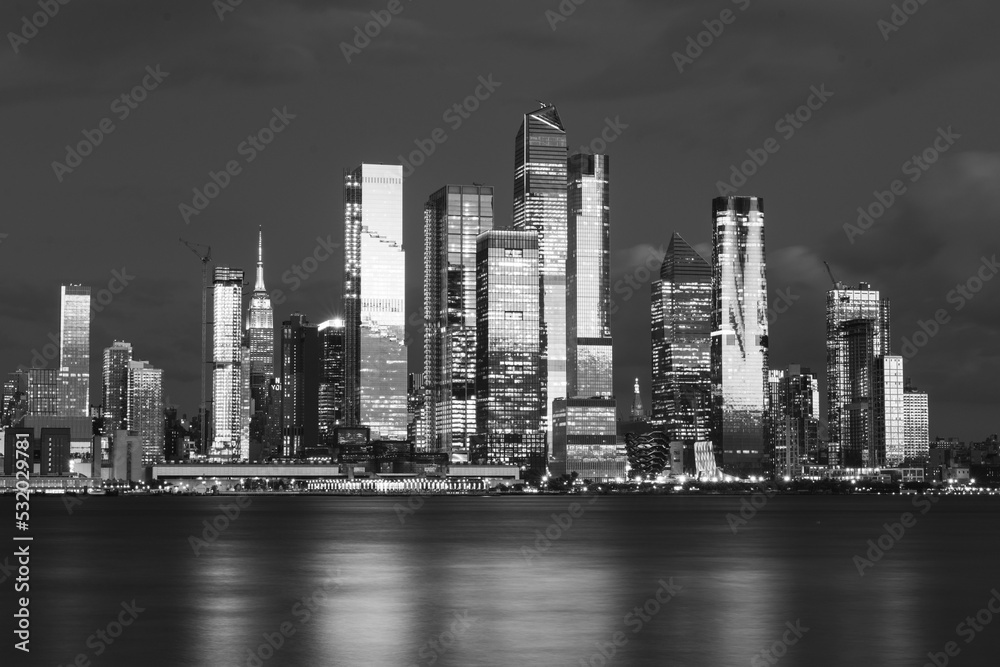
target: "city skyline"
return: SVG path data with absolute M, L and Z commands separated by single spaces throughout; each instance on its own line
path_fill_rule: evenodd
M 616 164 L 616 227 L 611 257 L 616 396 L 628 397 L 634 376 L 641 376 L 644 403 L 649 406 L 648 345 L 630 333 L 645 328 L 647 267 L 658 263 L 674 229 L 702 251 L 711 239 L 701 223 L 706 199 L 713 195 L 771 135 L 781 146 L 738 190 L 770 201 L 768 278 L 776 368 L 797 362 L 823 373 L 822 295 L 829 289 L 823 258 L 846 283 L 870 282 L 892 297 L 896 351 L 920 334 L 907 374 L 930 394 L 933 435 L 978 439 L 993 431 L 996 317 L 993 281 L 964 287 L 992 256 L 997 231 L 980 223 L 996 205 L 990 185 L 1000 171 L 1000 138 L 989 120 L 992 94 L 975 84 L 989 68 L 972 46 L 986 23 L 964 6 L 947 10 L 974 35 L 940 25 L 941 57 L 930 61 L 918 38 L 928 27 L 915 21 L 886 41 L 875 25 L 881 9 L 847 2 L 834 9 L 780 3 L 752 8 L 692 66 L 679 73 L 671 56 L 706 18 L 699 6 L 649 7 L 648 28 L 625 39 L 605 7 L 588 6 L 552 28 L 539 7 L 488 8 L 481 23 L 469 24 L 437 7 L 408 11 L 392 30 L 414 67 L 442 58 L 444 47 L 421 40 L 417 26 L 462 27 L 451 39 L 511 45 L 506 30 L 527 20 L 530 40 L 510 50 L 509 65 L 480 53 L 455 64 L 455 75 L 425 91 L 414 78 L 390 76 L 383 63 L 395 43 L 387 34 L 347 64 L 337 46 L 366 15 L 364 11 L 241 7 L 220 26 L 213 12 L 173 11 L 169 21 L 151 8 L 135 9 L 158 28 L 141 41 L 123 16 L 102 17 L 100 25 L 123 39 L 94 49 L 97 78 L 42 76 L 10 82 L 13 100 L 2 112 L 10 126 L 25 128 L 13 138 L 10 156 L 22 165 L 10 183 L 11 221 L 0 249 L 17 275 L 4 294 L 11 336 L 0 345 L 0 364 L 26 367 L 57 331 L 58 305 L 46 286 L 74 282 L 92 285 L 99 309 L 93 316 L 94 350 L 124 337 L 166 370 L 166 394 L 190 416 L 197 409 L 199 264 L 175 239 L 178 235 L 212 245 L 216 262 L 250 268 L 260 225 L 268 238 L 268 288 L 283 291 L 275 317 L 301 310 L 318 322 L 340 314 L 338 262 L 323 259 L 314 273 L 303 259 L 328 255 L 324 243 L 341 241 L 336 183 L 341 167 L 366 161 L 399 162 L 425 145 L 424 161 L 405 177 L 403 245 L 420 257 L 422 207 L 428 194 L 445 182 L 492 182 L 499 202 L 511 202 L 510 145 L 515 120 L 539 98 L 558 105 L 572 151 L 601 139 Z M 50 167 L 108 112 L 108 100 L 132 88 L 157 62 L 169 74 L 144 102 L 72 172 L 57 182 Z M 239 143 L 285 108 L 296 118 L 187 225 L 177 210 L 237 153 Z M 215 28 L 251 30 L 261 47 L 268 74 L 249 75 L 245 65 L 214 55 Z M 59 64 L 74 68 L 73 35 L 91 44 L 79 27 L 96 18 L 81 12 L 82 25 L 54 21 L 20 56 L 46 52 Z M 608 25 L 627 48 L 580 56 L 546 50 L 548 73 L 532 66 L 552 37 L 572 43 Z M 792 134 L 775 132 L 776 121 L 806 103 L 813 85 L 834 95 Z M 420 262 L 407 262 L 407 335 L 415 341 L 420 336 Z M 492 74 L 497 86 L 458 127 L 441 119 L 445 111 L 475 92 Z M 331 40 L 309 41 L 297 55 L 283 51 L 278 25 L 314 26 Z M 336 76 L 351 84 L 374 80 L 366 105 L 340 105 Z M 53 284 L 28 275 L 26 258 L 38 247 L 51 254 Z M 712 66 L 753 45 L 764 38 L 779 54 L 756 54 L 731 71 Z M 921 327 L 941 308 L 951 318 L 929 342 Z M 411 97 L 410 113 L 391 121 L 388 100 Z M 637 54 L 655 70 L 655 82 L 630 64 Z M 788 52 L 805 40 L 826 46 L 793 57 Z M 931 165 L 921 156 L 935 144 L 948 149 Z M 892 194 L 894 204 L 881 213 L 875 192 Z M 749 108 L 730 93 L 735 86 L 756 102 Z M 510 224 L 507 206 L 498 207 L 497 226 Z M 447 142 L 428 141 L 436 127 L 445 128 Z M 907 194 L 894 196 L 888 186 L 898 177 Z M 187 109 L 219 108 L 219 113 L 178 114 Z M 156 164 L 150 173 L 117 165 Z M 176 317 L 151 327 L 161 310 Z M 421 354 L 411 351 L 408 365 L 418 369 Z M 92 238 L 110 239 L 79 254 Z M 552 78 L 552 71 L 574 71 L 569 78 Z M 61 94 L 58 110 L 44 103 Z M 222 82 L 213 90 L 201 76 Z

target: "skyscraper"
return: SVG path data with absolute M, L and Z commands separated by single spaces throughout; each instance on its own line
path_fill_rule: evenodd
M 162 394 L 162 370 L 152 367 L 147 361 L 131 360 L 128 364 L 127 407 L 127 430 L 136 432 L 141 441 L 142 457 L 142 464 L 146 466 L 164 462 L 164 418 Z
M 473 460 L 516 465 L 541 473 L 546 469 L 546 445 L 542 422 L 541 334 L 539 292 L 539 254 L 537 234 L 533 231 L 493 230 L 479 235 L 477 242 L 477 431 L 484 450 L 473 451 Z
M 671 238 L 660 271 L 659 279 L 653 281 L 651 310 L 652 330 L 652 411 L 651 422 L 662 429 L 670 441 L 686 440 L 705 441 L 709 439 L 711 420 L 712 267 L 676 231 Z
M 227 461 L 239 459 L 242 446 L 241 439 L 243 431 L 243 386 L 242 363 L 243 356 L 242 299 L 244 274 L 242 270 L 216 266 L 214 271 L 213 292 L 214 315 L 213 342 L 213 404 L 212 411 L 213 435 L 212 448 L 209 454 L 214 460 Z
M 476 241 L 479 234 L 493 229 L 493 186 L 448 185 L 432 194 L 424 208 L 425 253 L 424 258 L 424 344 L 425 428 L 429 451 L 468 455 L 471 438 L 476 432 Z
M 105 348 L 103 352 L 102 393 L 102 401 L 104 421 L 104 435 L 112 438 L 115 431 L 127 429 L 128 409 L 128 387 L 129 365 L 132 360 L 132 349 L 131 344 L 121 341 L 114 341 L 111 347 Z
M 17 428 L 23 426 L 23 419 L 28 413 L 28 371 L 16 371 L 9 374 L 3 385 L 2 421 L 0 419 L 0 426 Z
M 553 424 L 549 462 L 550 472 L 558 475 L 575 472 L 582 478 L 609 479 L 624 477 L 625 457 L 619 455 L 617 444 L 617 403 L 613 396 L 613 360 L 610 321 L 610 161 L 607 155 L 575 154 L 568 161 L 568 206 L 566 280 L 567 290 L 567 386 L 565 398 L 557 397 L 553 402 Z
M 827 420 L 830 443 L 830 465 L 854 468 L 880 466 L 885 459 L 878 456 L 878 449 L 884 454 L 884 449 L 876 445 L 875 401 L 877 380 L 875 374 L 879 359 L 890 353 L 889 301 L 881 299 L 879 292 L 865 282 L 851 289 L 838 281 L 827 294 L 826 324 L 827 372 Z
M 321 366 L 321 353 L 318 326 L 309 323 L 306 317 L 299 313 L 293 313 L 290 319 L 282 323 L 281 354 L 282 361 L 281 376 L 282 398 L 281 420 L 282 456 L 289 458 L 300 458 L 306 455 L 306 449 L 320 446 L 320 429 L 319 406 Z
M 318 326 L 321 360 L 318 407 L 319 429 L 319 438 L 324 445 L 331 446 L 335 427 L 343 424 L 345 376 L 344 323 L 343 319 L 335 318 L 322 323 Z
M 403 182 L 401 166 L 364 164 L 345 174 L 345 274 L 344 287 L 346 362 L 346 424 L 370 426 L 373 439 L 405 439 L 407 411 L 407 358 L 405 336 L 405 253 L 402 243 L 402 200 Z
M 551 416 L 553 400 L 567 396 L 566 346 L 567 342 L 566 308 L 567 304 L 566 279 L 568 208 L 567 174 L 568 158 L 566 133 L 556 107 L 544 104 L 540 109 L 524 115 L 515 143 L 513 227 L 519 230 L 533 230 L 537 232 L 541 297 L 543 364 L 544 368 L 542 405 L 543 428 L 549 437 L 552 432 Z
M 928 394 L 907 382 L 904 388 L 904 455 L 903 460 L 910 464 L 922 460 L 926 461 L 929 454 L 929 417 Z M 895 464 L 891 460 L 889 464 Z
M 765 261 L 763 200 L 759 197 L 732 196 L 713 199 L 713 283 L 711 330 L 711 361 L 712 407 L 711 437 L 720 466 L 729 474 L 744 476 L 764 474 L 768 466 L 763 419 L 766 405 L 767 389 L 768 330 Z
M 815 464 L 819 445 L 819 400 L 817 376 L 809 369 L 793 363 L 786 370 L 769 370 L 769 397 L 767 409 L 767 429 L 775 476 L 801 477 L 807 465 Z
M 89 416 L 90 402 L 89 388 L 90 366 L 91 287 L 82 285 L 73 284 L 61 286 L 60 309 L 61 313 L 59 388 L 58 413 L 63 416 Z
M 270 296 L 266 290 L 264 280 L 262 252 L 262 231 L 259 231 L 257 268 L 255 285 L 251 297 L 247 325 L 249 348 L 249 381 L 252 404 L 251 437 L 258 442 L 263 442 L 267 411 L 267 384 L 274 376 L 274 331 L 273 310 Z
M 27 416 L 64 416 L 58 409 L 61 385 L 59 370 L 52 368 L 32 368 L 27 370 Z

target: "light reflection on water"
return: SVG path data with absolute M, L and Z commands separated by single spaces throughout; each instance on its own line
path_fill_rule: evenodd
M 882 497 L 777 497 L 733 535 L 725 514 L 739 511 L 739 497 L 603 497 L 591 504 L 579 497 L 481 498 L 431 498 L 402 524 L 394 508 L 400 498 L 258 497 L 197 557 L 189 544 L 226 498 L 89 498 L 68 517 L 60 500 L 34 498 L 32 575 L 33 664 L 65 664 L 82 652 L 99 665 L 207 665 L 227 667 L 262 665 L 599 665 L 602 649 L 615 665 L 750 665 L 754 655 L 780 641 L 788 623 L 798 621 L 809 630 L 780 660 L 780 665 L 920 665 L 955 636 L 955 624 L 981 608 L 1000 579 L 994 566 L 1000 559 L 996 500 L 944 498 L 861 577 L 852 559 L 913 505 L 905 499 Z M 98 658 L 85 642 L 95 630 L 114 620 L 121 602 L 134 600 L 146 611 Z M 963 647 L 957 665 L 991 664 L 1000 644 L 1000 622 Z M 650 604 L 664 580 L 682 588 L 667 604 Z M 576 501 L 583 511 L 566 529 L 551 526 Z M 559 535 L 546 547 L 537 534 Z M 272 651 L 265 637 L 281 646 Z

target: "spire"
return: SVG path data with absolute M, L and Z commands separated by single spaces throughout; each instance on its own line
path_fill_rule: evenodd
M 254 291 L 266 291 L 264 283 L 263 272 L 262 247 L 262 231 L 259 227 L 258 256 L 256 280 Z
M 632 415 L 633 419 L 640 420 L 645 417 L 642 403 L 638 378 L 636 377 L 634 387 L 634 395 L 632 407 Z

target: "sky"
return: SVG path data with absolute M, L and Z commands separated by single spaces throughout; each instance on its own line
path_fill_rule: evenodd
M 482 183 L 496 186 L 496 226 L 512 221 L 514 139 L 523 115 L 543 101 L 557 105 L 574 151 L 587 146 L 610 154 L 615 389 L 621 408 L 629 407 L 636 376 L 649 406 L 649 286 L 674 230 L 710 257 L 712 199 L 722 193 L 764 197 L 771 321 L 770 367 L 797 363 L 818 371 L 825 394 L 825 299 L 832 282 L 822 262 L 844 283 L 868 282 L 892 303 L 893 353 L 906 353 L 905 375 L 930 394 L 930 435 L 978 441 L 997 431 L 1000 270 L 1000 149 L 997 24 L 1000 7 L 972 0 L 933 2 L 758 0 L 593 0 L 474 2 L 408 0 L 363 2 L 195 0 L 67 2 L 43 17 L 38 2 L 9 0 L 0 7 L 0 121 L 4 130 L 0 233 L 0 370 L 55 363 L 44 348 L 59 332 L 59 285 L 74 282 L 91 285 L 96 299 L 92 331 L 91 402 L 100 403 L 100 352 L 116 339 L 132 342 L 135 357 L 164 369 L 166 399 L 193 415 L 198 404 L 201 261 L 179 239 L 207 245 L 216 264 L 254 270 L 258 227 L 263 229 L 267 288 L 281 291 L 275 322 L 301 311 L 315 323 L 341 314 L 342 253 L 343 235 L 342 172 L 363 162 L 397 163 L 425 146 L 404 184 L 407 319 L 419 323 L 422 300 L 422 209 L 427 196 L 445 184 Z M 214 174 L 221 186 L 211 199 L 195 200 Z M 415 343 L 409 353 L 411 371 L 420 371 L 423 350 Z M 247 142 L 270 124 L 269 144 Z M 411 340 L 420 342 L 420 325 L 410 325 Z M 859 207 L 874 214 L 859 226 Z

